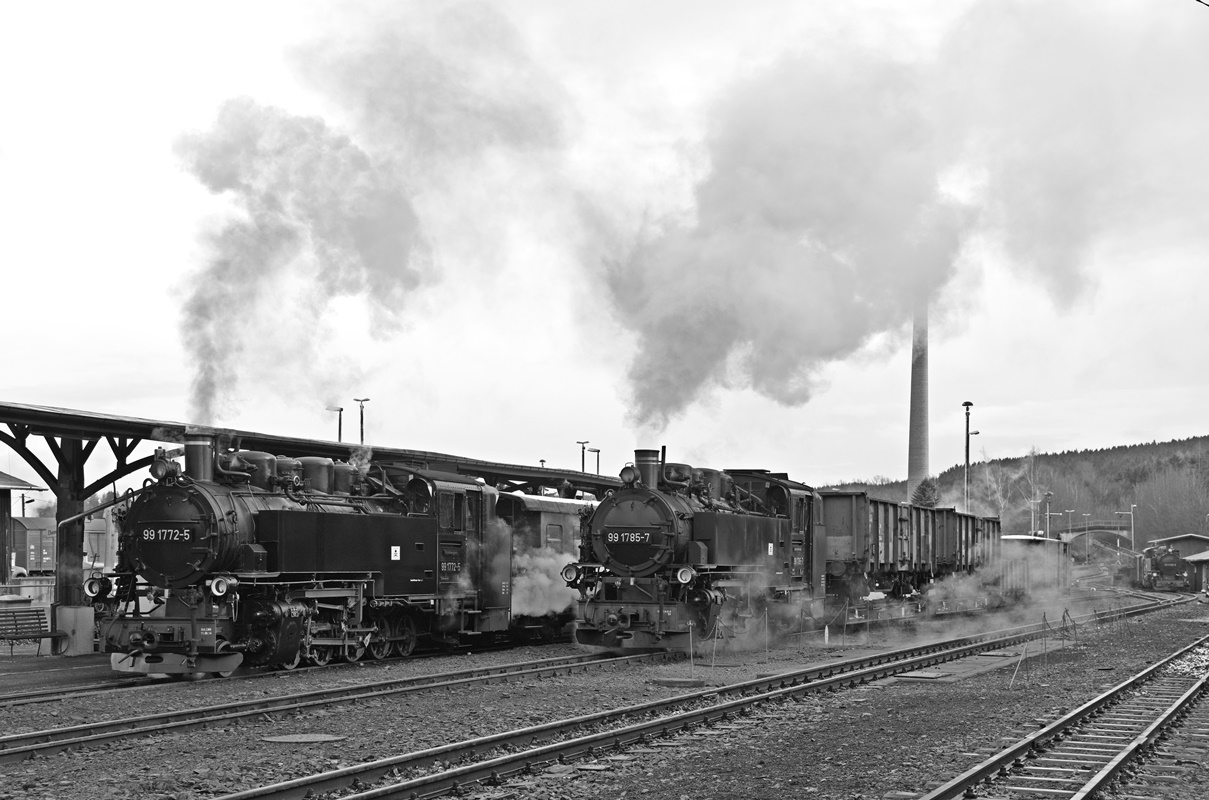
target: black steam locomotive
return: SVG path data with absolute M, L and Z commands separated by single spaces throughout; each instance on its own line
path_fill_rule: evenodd
M 543 590 L 573 556 L 573 532 L 593 504 L 581 500 L 503 493 L 477 479 L 455 474 L 342 463 L 326 458 L 286 458 L 253 451 L 222 452 L 211 437 L 194 436 L 185 441 L 185 470 L 161 450 L 151 469 L 153 477 L 119 514 L 118 569 L 89 578 L 84 589 L 99 612 L 99 634 L 116 670 L 147 673 L 229 673 L 241 664 L 285 666 L 410 654 L 420 643 L 457 644 L 531 635 L 548 635 L 569 620 L 574 593 L 560 586 L 561 596 Z
M 738 639 L 755 632 L 787 632 L 849 620 L 985 609 L 992 598 L 1006 590 L 1031 589 L 1051 576 L 1041 570 L 1021 571 L 1018 564 L 1005 564 L 999 519 L 875 499 L 860 491 L 817 491 L 782 474 L 759 470 L 709 470 L 665 461 L 658 450 L 638 450 L 633 464 L 622 471 L 623 488 L 603 500 L 583 525 L 579 561 L 564 568 L 563 577 L 579 594 L 575 637 L 580 643 L 600 647 L 686 650 L 705 639 Z M 1055 567 L 1053 582 L 1061 583 L 1060 569 Z M 990 563 L 982 580 L 975 573 Z
M 1143 589 L 1161 591 L 1188 591 L 1190 587 L 1190 566 L 1181 556 L 1179 550 L 1166 545 L 1145 548 L 1139 565 L 1140 575 L 1140 583 Z
M 622 470 L 623 488 L 602 501 L 584 527 L 580 562 L 564 569 L 564 579 L 580 592 L 576 637 L 583 644 L 608 647 L 688 649 L 694 639 L 741 636 L 768 625 L 790 631 L 821 615 L 824 596 L 822 536 L 816 536 L 822 504 L 816 491 L 783 475 L 759 471 L 718 471 L 662 462 L 659 451 L 638 450 L 634 465 Z

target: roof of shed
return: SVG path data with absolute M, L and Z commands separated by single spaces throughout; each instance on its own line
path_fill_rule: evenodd
M 13 490 L 22 491 L 26 490 L 45 491 L 44 487 L 37 486 L 3 472 L 0 472 L 0 490 Z

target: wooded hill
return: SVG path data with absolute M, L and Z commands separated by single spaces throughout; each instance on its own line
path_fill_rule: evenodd
M 1004 533 L 1025 533 L 1032 527 L 1044 529 L 1046 493 L 1050 491 L 1049 510 L 1060 515 L 1051 517 L 1051 531 L 1058 532 L 1088 520 L 1115 520 L 1128 523 L 1129 516 L 1114 513 L 1133 509 L 1137 543 L 1187 533 L 1209 534 L 1209 435 L 1168 442 L 1120 446 L 1104 449 L 1042 453 L 1034 450 L 1026 456 L 971 463 L 969 481 L 971 513 L 1001 517 Z M 963 508 L 963 464 L 958 464 L 933 477 L 934 493 L 927 487 L 914 501 L 945 507 Z M 850 483 L 828 488 L 865 489 L 873 496 L 896 502 L 906 501 L 906 481 L 881 481 L 866 483 Z

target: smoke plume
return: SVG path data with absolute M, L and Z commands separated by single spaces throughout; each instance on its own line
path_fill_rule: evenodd
M 225 103 L 211 132 L 185 137 L 178 144 L 179 156 L 209 191 L 230 197 L 242 214 L 210 237 L 211 262 L 194 280 L 182 323 L 187 347 L 197 364 L 191 419 L 212 424 L 220 410 L 223 392 L 229 392 L 240 375 L 241 355 L 250 349 L 282 356 L 301 369 L 315 360 L 318 343 L 295 337 L 265 337 L 250 342 L 247 333 L 255 329 L 256 315 L 281 299 L 270 294 L 282 278 L 303 292 L 302 307 L 318 320 L 332 297 L 364 295 L 374 313 L 376 325 L 388 324 L 424 278 L 425 248 L 414 209 L 403 184 L 369 154 L 319 119 L 298 117 L 244 98 Z
M 662 426 L 712 385 L 747 386 L 784 405 L 808 401 L 822 365 L 851 355 L 877 332 L 899 328 L 910 318 L 912 299 L 933 293 L 953 274 L 955 254 L 975 216 L 938 189 L 943 162 L 925 106 L 919 69 L 855 49 L 825 58 L 815 54 L 786 57 L 763 73 L 737 85 L 715 106 L 708 140 L 712 169 L 696 190 L 696 219 L 689 225 L 671 225 L 647 241 L 612 274 L 612 296 L 622 318 L 639 333 L 639 351 L 628 375 L 636 395 L 635 421 Z
M 909 49 L 914 60 L 864 48 L 857 34 L 774 56 L 720 88 L 705 113 L 704 170 L 669 170 L 669 183 L 696 173 L 691 214 L 625 227 L 644 212 L 577 180 L 574 165 L 608 159 L 620 172 L 652 161 L 585 152 L 576 94 L 593 80 L 562 80 L 535 56 L 521 30 L 494 4 L 471 2 L 373 7 L 360 28 L 331 34 L 297 49 L 291 62 L 331 112 L 330 118 L 302 117 L 246 99 L 224 105 L 212 130 L 185 138 L 178 149 L 185 164 L 209 190 L 230 199 L 237 213 L 207 239 L 211 262 L 191 280 L 182 328 L 195 369 L 192 420 L 211 423 L 236 402 L 236 381 L 269 363 L 281 383 L 360 367 L 355 358 L 316 369 L 323 336 L 315 325 L 297 324 L 284 336 L 261 317 L 286 298 L 302 319 L 320 321 L 338 296 L 365 301 L 376 326 L 389 331 L 402 322 L 416 295 L 460 262 L 496 269 L 513 247 L 551 244 L 590 279 L 601 279 L 613 313 L 637 344 L 628 374 L 633 422 L 661 427 L 715 388 L 750 389 L 783 405 L 806 403 L 819 388 L 821 371 L 876 341 L 903 341 L 916 300 L 940 298 L 974 241 L 1047 289 L 1060 305 L 1077 302 L 1094 282 L 1097 251 L 1105 245 L 1205 236 L 1209 220 L 1203 177 L 1209 170 L 1209 119 L 1201 85 L 1209 66 L 1204 7 L 1178 3 L 1162 12 L 1110 0 L 1093 6 L 1068 0 L 975 2 L 936 44 Z M 697 139 L 695 130 L 658 130 L 652 140 Z
M 637 334 L 638 350 L 630 369 L 635 421 L 661 427 L 713 387 L 748 388 L 785 405 L 809 401 L 823 366 L 849 357 L 877 334 L 903 335 L 915 298 L 936 300 L 957 269 L 962 246 L 975 238 L 1027 280 L 1044 286 L 1061 307 L 1077 302 L 1093 284 L 1098 247 L 1205 235 L 1209 214 L 1204 177 L 1209 168 L 1209 106 L 1199 102 L 1209 65 L 1203 9 L 1171 7 L 1158 14 L 1138 4 L 999 0 L 974 4 L 935 48 L 932 58 L 908 63 L 848 44 L 785 56 L 723 90 L 708 116 L 708 171 L 695 189 L 695 220 L 657 226 L 610 275 L 612 299 L 623 322 Z
M 190 419 L 207 424 L 235 409 L 238 381 L 255 369 L 258 383 L 276 377 L 280 395 L 294 389 L 308 397 L 340 395 L 326 384 L 350 385 L 361 368 L 354 353 L 323 361 L 323 319 L 334 298 L 357 298 L 369 306 L 371 330 L 380 336 L 397 331 L 415 293 L 440 279 L 441 251 L 460 246 L 484 259 L 492 251 L 481 239 L 498 221 L 462 217 L 468 186 L 481 191 L 498 207 L 525 159 L 563 146 L 560 88 L 527 56 L 513 24 L 487 4 L 460 3 L 433 9 L 421 4 L 376 11 L 360 32 L 342 39 L 332 36 L 297 49 L 294 66 L 339 113 L 343 124 L 293 114 L 245 98 L 225 102 L 211 131 L 183 137 L 176 148 L 185 165 L 209 191 L 229 198 L 237 214 L 206 238 L 211 262 L 190 280 L 182 328 L 187 350 L 195 366 Z M 294 316 L 284 327 L 263 318 L 287 310 Z M 457 232 L 435 245 L 427 229 Z
M 1209 107 L 1193 99 L 1203 94 L 1203 77 L 1209 70 L 1209 48 L 1205 47 L 1206 9 L 1176 4 L 1158 12 L 1147 4 L 1017 1 L 975 4 L 947 36 L 939 52 L 935 83 L 937 117 L 946 133 L 945 147 L 984 178 L 980 202 L 986 213 L 986 232 L 999 243 L 1022 275 L 1045 286 L 1058 303 L 1067 306 L 1078 299 L 1093 277 L 1097 246 L 1153 237 L 1203 236 L 1209 217 L 1204 178 L 1209 162 L 1203 143 L 1209 133 Z

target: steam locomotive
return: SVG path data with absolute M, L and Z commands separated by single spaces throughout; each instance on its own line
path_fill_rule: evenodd
M 1190 568 L 1188 562 L 1182 559 L 1179 551 L 1167 544 L 1148 548 L 1143 551 L 1139 566 L 1140 574 L 1140 583 L 1143 589 L 1161 591 L 1188 591 L 1190 587 Z
M 969 609 L 987 606 L 993 593 L 975 574 L 986 564 L 999 562 L 1002 545 L 999 519 L 875 499 L 863 492 L 821 491 L 768 470 L 710 470 L 667 461 L 659 450 L 637 450 L 634 463 L 621 471 L 622 488 L 604 499 L 584 522 L 578 561 L 565 567 L 562 578 L 579 593 L 575 636 L 580 643 L 597 647 L 689 650 L 702 640 L 738 638 L 762 631 L 791 632 L 860 614 L 893 615 Z M 1007 573 L 1004 588 L 1042 580 L 1061 583 L 1061 577 L 1016 571 Z M 961 576 L 972 576 L 975 589 L 969 593 L 947 591 Z
M 766 623 L 788 631 L 821 614 L 824 595 L 822 538 L 815 535 L 821 511 L 818 494 L 810 487 L 766 471 L 718 471 L 662 462 L 659 451 L 637 450 L 634 464 L 621 472 L 622 488 L 604 499 L 584 525 L 580 561 L 564 568 L 563 579 L 580 593 L 576 638 L 582 644 L 610 647 L 689 649 L 697 639 L 743 635 Z
M 163 450 L 157 451 L 150 480 L 115 512 L 119 527 L 118 564 L 114 571 L 89 577 L 84 587 L 99 615 L 100 638 L 115 671 L 147 673 L 227 675 L 240 665 L 283 667 L 411 654 L 418 644 L 459 644 L 552 634 L 569 621 L 573 594 L 558 582 L 558 568 L 573 559 L 574 533 L 593 504 L 584 500 L 503 493 L 478 478 L 419 469 L 336 462 L 323 457 L 286 458 L 255 451 L 224 451 L 211 436 L 190 436 L 184 444 L 185 468 Z

